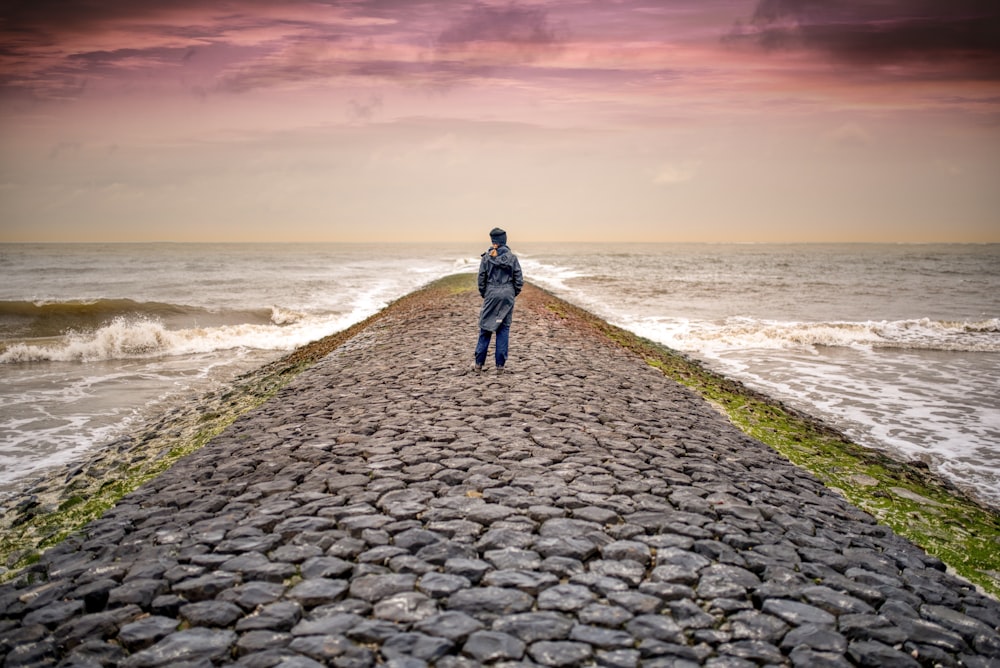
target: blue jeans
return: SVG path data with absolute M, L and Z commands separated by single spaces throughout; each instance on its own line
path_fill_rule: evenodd
M 496 332 L 495 361 L 497 367 L 503 367 L 507 359 L 509 343 L 509 334 L 510 326 L 505 324 L 499 327 Z M 481 329 L 478 340 L 475 352 L 475 362 L 478 366 L 484 364 L 491 339 L 493 333 L 488 330 Z

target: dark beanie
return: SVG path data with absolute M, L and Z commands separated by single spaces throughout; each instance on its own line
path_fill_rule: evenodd
M 491 230 L 489 234 L 492 242 L 498 244 L 502 245 L 506 245 L 507 241 L 507 235 L 505 231 L 497 227 Z

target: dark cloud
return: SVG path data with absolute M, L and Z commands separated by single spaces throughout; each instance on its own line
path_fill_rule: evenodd
M 824 52 L 840 62 L 857 66 L 897 65 L 925 65 L 928 75 L 1000 80 L 1000 3 L 993 0 L 760 0 L 749 22 L 737 24 L 726 39 L 731 42 L 750 42 L 767 49 L 806 49 Z
M 464 51 L 473 50 L 489 45 L 506 47 L 509 54 L 524 62 L 533 60 L 549 52 L 560 44 L 557 30 L 550 20 L 547 12 L 540 8 L 521 6 L 513 3 L 503 7 L 491 6 L 477 3 L 440 34 L 437 43 L 440 50 L 445 51 L 456 49 Z

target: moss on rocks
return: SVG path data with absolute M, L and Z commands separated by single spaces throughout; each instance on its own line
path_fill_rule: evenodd
M 990 593 L 1000 596 L 1000 514 L 979 504 L 918 465 L 903 463 L 855 444 L 825 424 L 703 367 L 699 362 L 613 325 L 543 290 L 528 285 L 519 300 L 518 308 L 534 309 L 582 335 L 601 337 L 608 345 L 621 346 L 703 397 L 746 433 L 767 444 L 847 497 L 850 501 L 948 564 L 953 570 Z M 274 362 L 235 380 L 225 392 L 211 393 L 120 440 L 99 449 L 90 461 L 33 481 L 34 485 L 0 512 L 0 581 L 38 560 L 40 552 L 96 518 L 122 498 L 210 440 L 246 412 L 262 404 L 299 373 L 375 323 L 394 314 L 392 305 L 360 323 L 303 347 Z M 440 280 L 393 303 L 402 304 L 420 300 L 430 309 L 453 295 L 476 291 L 474 274 L 457 274 Z
M 883 454 L 855 444 L 833 428 L 778 401 L 712 371 L 687 356 L 615 326 L 542 290 L 541 307 L 579 329 L 588 329 L 637 354 L 671 378 L 693 390 L 718 409 L 743 432 L 767 444 L 799 466 L 813 473 L 828 487 L 836 489 L 850 501 L 942 561 L 960 575 L 994 595 L 1000 595 L 1000 514 L 984 506 L 951 484 L 933 475 L 924 465 L 897 461 Z

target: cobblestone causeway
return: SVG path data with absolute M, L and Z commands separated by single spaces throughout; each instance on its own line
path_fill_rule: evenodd
M 241 418 L 204 448 L 132 494 L 79 535 L 48 551 L 27 577 L 0 587 L 0 655 L 3 666 L 210 666 L 230 663 L 249 667 L 542 665 L 547 666 L 1000 666 L 1000 604 L 945 572 L 944 565 L 870 518 L 764 445 L 744 435 L 702 401 L 632 355 L 595 336 L 570 330 L 553 314 L 533 307 L 529 285 L 515 312 L 508 374 L 470 372 L 479 298 L 473 293 L 391 307 L 393 311 L 292 381 L 277 397 Z

